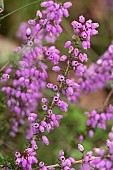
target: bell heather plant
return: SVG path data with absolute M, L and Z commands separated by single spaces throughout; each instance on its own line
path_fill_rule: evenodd
M 39 162 L 38 158 L 39 152 L 38 154 L 39 141 L 41 140 L 43 144 L 48 145 L 52 142 L 48 138 L 48 133 L 54 130 L 55 128 L 60 126 L 60 121 L 63 117 L 62 112 L 67 112 L 69 103 L 76 103 L 83 90 L 86 93 L 91 92 L 99 88 L 105 87 L 107 81 L 112 80 L 113 70 L 113 44 L 111 44 L 107 52 L 100 57 L 95 64 L 92 64 L 89 68 L 84 64 L 89 60 L 86 52 L 91 46 L 91 36 L 98 34 L 99 23 L 94 23 L 91 19 L 87 20 L 84 16 L 80 15 L 78 21 L 72 21 L 71 25 L 74 32 L 71 39 L 65 42 L 64 47 L 68 51 L 68 55 L 61 55 L 59 50 L 53 45 L 63 31 L 61 24 L 63 17 L 68 17 L 69 15 L 68 9 L 72 6 L 72 2 L 58 3 L 53 0 L 48 0 L 40 3 L 43 11 L 37 10 L 35 18 L 30 20 L 26 23 L 22 23 L 16 35 L 24 41 L 24 45 L 18 46 L 15 51 L 15 56 L 19 56 L 18 64 L 13 63 L 8 63 L 0 69 L 2 73 L 1 79 L 2 91 L 6 94 L 7 102 L 6 106 L 9 110 L 10 122 L 11 127 L 9 134 L 10 136 L 15 137 L 18 132 L 18 130 L 24 123 L 25 131 L 25 137 L 29 144 L 23 151 L 15 153 L 13 166 L 10 161 L 0 166 L 5 169 L 20 169 L 27 170 L 38 169 L 42 170 L 58 168 L 64 170 L 74 170 L 77 164 L 80 164 L 80 169 L 89 170 L 98 169 L 102 170 L 113 169 L 113 151 L 112 147 L 113 143 L 113 127 L 109 134 L 109 138 L 106 142 L 107 151 L 103 148 L 95 148 L 85 154 L 85 149 L 81 143 L 85 139 L 86 135 L 81 134 L 79 138 L 78 149 L 82 154 L 82 159 L 78 160 L 70 156 L 67 159 L 63 150 L 59 150 L 59 160 L 53 165 L 47 165 L 43 161 Z M 94 109 L 90 112 L 84 112 L 88 119 L 86 125 L 87 125 L 88 133 L 91 138 L 94 134 L 94 131 L 98 128 L 106 129 L 106 121 L 113 119 L 113 106 L 108 104 L 113 92 L 113 85 L 111 85 L 111 90 L 104 103 L 103 107 L 99 110 Z M 48 63 L 51 63 L 52 71 L 57 72 L 57 84 L 50 83 L 46 83 L 48 76 Z M 54 95 L 52 98 L 46 97 L 43 92 L 48 89 L 52 89 Z M 76 82 L 74 78 L 69 78 L 72 71 L 77 78 Z M 39 105 L 41 105 L 41 109 L 37 114 L 37 109 Z M 60 109 L 58 114 L 56 108 Z M 62 67 L 64 62 L 66 67 Z M 3 74 L 4 67 L 6 69 Z

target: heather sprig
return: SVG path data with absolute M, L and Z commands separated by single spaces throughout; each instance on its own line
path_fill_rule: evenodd
M 69 16 L 68 8 L 72 6 L 71 2 L 65 2 L 64 4 L 60 4 L 52 0 L 41 2 L 42 11 L 38 10 L 34 19 L 30 19 L 27 23 L 23 23 L 17 33 L 18 37 L 25 41 L 25 45 L 17 47 L 15 55 L 21 55 L 20 59 L 16 67 L 12 64 L 6 64 L 0 71 L 2 71 L 8 65 L 9 65 L 5 72 L 2 74 L 1 83 L 3 84 L 2 91 L 7 95 L 7 105 L 11 113 L 13 114 L 10 120 L 12 125 L 10 135 L 14 137 L 18 131 L 20 125 L 26 124 L 27 121 L 28 126 L 26 130 L 26 138 L 29 142 L 29 145 L 25 148 L 23 152 L 15 152 L 15 164 L 13 168 L 27 170 L 38 169 L 42 170 L 58 168 L 64 170 L 74 170 L 73 165 L 80 164 L 80 168 L 90 170 L 96 168 L 102 170 L 113 169 L 113 151 L 112 147 L 113 143 L 113 128 L 109 134 L 110 140 L 107 140 L 106 145 L 108 149 L 106 150 L 102 148 L 94 148 L 94 157 L 92 151 L 85 153 L 85 149 L 82 144 L 78 143 L 78 149 L 82 154 L 82 159 L 76 160 L 71 157 L 66 157 L 62 149 L 59 153 L 59 158 L 56 164 L 47 166 L 43 161 L 39 162 L 37 154 L 40 140 L 43 144 L 48 145 L 52 142 L 48 140 L 47 134 L 55 129 L 55 128 L 60 126 L 59 120 L 63 118 L 62 112 L 67 112 L 69 103 L 76 103 L 78 98 L 80 95 L 82 90 L 86 92 L 92 91 L 98 88 L 105 86 L 107 80 L 112 80 L 112 64 L 113 45 L 111 45 L 106 53 L 92 66 L 88 69 L 84 62 L 88 62 L 88 57 L 85 51 L 90 48 L 92 36 L 98 34 L 97 28 L 99 27 L 99 23 L 95 23 L 91 20 L 86 21 L 85 17 L 81 15 L 78 21 L 74 21 L 71 23 L 74 33 L 71 40 L 66 41 L 64 45 L 68 52 L 68 55 L 61 55 L 59 50 L 53 44 L 63 31 L 61 24 L 62 19 Z M 94 110 L 85 113 L 88 118 L 87 123 L 89 136 L 92 137 L 94 134 L 93 130 L 97 127 L 106 129 L 106 121 L 113 119 L 112 113 L 113 109 L 113 105 L 108 105 L 108 101 L 112 95 L 113 91 L 108 96 L 101 111 Z M 46 83 L 48 76 L 48 66 L 45 60 L 52 64 L 52 70 L 58 74 L 56 84 L 50 83 Z M 51 98 L 44 96 L 44 92 L 47 88 L 51 89 L 54 94 Z M 78 82 L 74 78 L 70 78 L 70 72 L 73 72 L 78 79 Z M 10 160 L 7 165 L 1 165 L 6 169 L 11 169 Z M 81 135 L 79 139 L 81 143 L 85 137 Z M 38 105 L 41 105 L 42 110 L 38 111 Z M 96 88 L 91 84 L 97 84 Z M 92 75 L 96 76 L 96 81 L 95 79 Z M 56 108 L 59 108 L 57 114 Z M 46 41 L 46 45 L 42 43 Z M 65 66 L 62 66 L 65 61 Z
M 42 41 L 42 39 L 45 35 L 52 38 L 55 36 L 52 34 L 58 35 L 58 33 L 54 32 L 53 27 L 57 32 L 60 28 L 60 24 L 64 13 L 69 11 L 66 10 L 71 6 L 71 3 L 64 3 L 64 6 L 58 4 L 53 1 L 48 1 L 45 6 L 44 4 L 46 3 L 41 3 L 42 8 L 43 7 L 47 7 L 46 12 L 42 12 L 38 10 L 36 14 L 36 18 L 34 20 L 32 19 L 28 21 L 28 26 L 30 27 L 26 27 L 25 30 L 26 44 L 22 47 L 18 47 L 16 50 L 17 55 L 21 54 L 22 53 L 23 58 L 19 62 L 18 69 L 11 66 L 10 66 L 2 76 L 2 80 L 1 81 L 5 83 L 9 78 L 11 73 L 15 71 L 16 77 L 16 79 L 12 80 L 12 87 L 4 86 L 2 89 L 7 95 L 9 99 L 7 103 L 8 107 L 11 107 L 11 111 L 16 113 L 16 118 L 11 119 L 11 123 L 13 124 L 12 130 L 9 135 L 15 136 L 15 133 L 17 133 L 19 124 L 24 124 L 24 121 L 21 121 L 25 115 L 29 116 L 30 112 L 34 112 L 37 108 L 38 104 L 37 100 L 41 98 L 42 97 L 41 90 L 44 90 L 45 86 L 45 80 L 48 76 L 46 71 L 47 67 L 43 62 L 43 58 L 44 59 L 48 58 L 53 64 L 58 64 L 59 59 L 60 57 L 59 55 L 60 51 L 54 48 L 56 47 L 53 46 L 49 47 L 43 46 L 41 45 Z M 63 10 L 66 12 L 57 15 L 52 18 L 51 18 L 53 7 L 57 8 L 56 9 L 56 13 L 58 13 Z M 52 30 L 48 30 L 51 25 Z M 49 7 L 51 4 L 51 10 Z
M 39 134 L 44 132 L 45 130 L 49 132 L 54 129 L 54 126 L 59 126 L 59 124 L 58 120 L 62 118 L 62 115 L 58 115 L 54 114 L 52 110 L 53 110 L 54 107 L 58 106 L 62 111 L 67 112 L 68 108 L 68 104 L 60 98 L 63 93 L 66 97 L 68 94 L 71 98 L 73 94 L 73 89 L 77 89 L 79 85 L 72 80 L 68 78 L 70 70 L 74 70 L 75 73 L 78 77 L 83 75 L 84 70 L 84 66 L 82 63 L 83 61 L 87 61 L 87 56 L 85 53 L 79 52 L 79 49 L 76 49 L 76 36 L 73 35 L 72 40 L 72 42 L 69 42 L 69 41 L 65 43 L 65 48 L 67 48 L 69 49 L 68 54 L 69 52 L 69 56 L 61 56 L 67 63 L 67 65 L 61 74 L 58 75 L 57 79 L 58 85 L 55 85 L 51 83 L 46 84 L 48 85 L 46 86 L 56 92 L 53 98 L 51 103 L 48 102 L 50 101 L 46 98 L 42 98 L 42 104 L 43 102 L 42 109 L 42 110 L 46 112 L 44 119 L 39 123 L 36 122 L 37 118 L 37 115 L 31 113 L 28 119 L 30 121 L 33 134 L 33 136 L 31 146 L 32 144 L 33 149 L 37 149 L 38 148 L 35 140 L 33 139 L 36 138 L 37 140 L 37 136 L 42 139 L 42 142 L 47 145 L 49 144 L 48 138 L 46 136 L 38 135 Z M 48 48 L 50 49 L 45 49 L 46 53 L 44 53 L 48 56 L 51 56 L 51 58 L 46 58 L 50 60 L 51 59 L 53 64 L 59 64 L 60 58 L 60 56 L 55 56 L 55 59 L 51 54 L 53 51 L 54 49 L 54 52 L 58 52 L 59 51 L 54 48 L 56 47 Z M 73 161 L 74 164 L 74 162 L 73 158 L 72 160 L 68 159 L 65 162 L 65 157 L 62 155 L 60 155 L 60 160 L 63 161 L 61 164 L 61 168 L 66 169 L 71 169 L 69 168 L 71 165 Z M 28 160 L 24 161 L 28 163 L 21 162 L 24 160 L 21 160 L 18 164 L 24 168 L 25 167 L 26 169 L 29 164 L 30 164 Z M 41 169 L 47 169 L 43 162 L 39 164 L 40 168 Z M 53 70 L 56 72 L 58 72 L 60 71 L 60 67 L 59 66 L 55 66 Z M 31 165 L 32 164 L 35 162 L 31 161 Z M 18 159 L 17 157 L 17 161 L 18 163 Z M 24 159 L 26 159 L 25 156 Z

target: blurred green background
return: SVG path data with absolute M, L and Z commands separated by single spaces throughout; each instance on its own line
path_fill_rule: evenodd
M 42 146 L 41 142 L 39 145 L 38 156 L 40 161 L 42 160 L 49 164 L 53 164 L 57 160 L 58 156 L 58 151 L 63 148 L 67 156 L 72 155 L 77 159 L 81 158 L 82 155 L 77 151 L 78 135 L 80 132 L 84 132 L 85 130 L 86 116 L 85 118 L 84 112 L 93 108 L 99 108 L 102 104 L 107 94 L 104 89 L 95 93 L 90 96 L 87 95 L 82 97 L 83 102 L 78 104 L 83 109 L 81 109 L 76 105 L 71 105 L 68 113 L 64 114 L 64 119 L 60 123 L 61 126 L 49 134 L 48 135 L 50 142 L 50 146 Z M 70 25 L 72 20 L 78 20 L 78 15 L 84 15 L 87 19 L 91 19 L 95 22 L 98 22 L 100 26 L 99 29 L 99 34 L 93 38 L 91 42 L 92 48 L 87 52 L 89 57 L 89 65 L 93 60 L 93 62 L 97 60 L 100 55 L 106 50 L 113 39 L 113 0 L 94 0 L 96 1 L 88 0 L 71 0 L 73 6 L 69 9 L 70 17 L 63 19 L 62 26 L 64 31 L 58 39 L 55 44 L 57 48 L 61 50 L 61 55 L 68 52 L 63 48 L 65 41 L 70 39 L 73 33 L 73 31 Z M 38 1 L 37 4 L 24 8 L 17 12 L 2 20 L 0 24 L 0 66 L 2 67 L 3 64 L 9 60 L 9 55 L 21 41 L 16 38 L 16 32 L 21 22 L 26 21 L 30 19 L 35 17 L 36 10 L 40 9 L 40 4 Z M 25 148 L 26 143 L 22 145 L 24 141 L 25 141 L 20 129 L 20 131 L 17 137 L 13 139 L 5 135 L 5 139 L 1 138 L 0 143 L 1 150 L 0 151 L 0 156 L 6 154 L 10 156 L 13 155 L 16 150 L 20 150 Z M 107 131 L 102 130 L 98 129 L 97 130 L 94 137 L 92 138 L 87 137 L 83 144 L 87 151 L 96 146 L 98 147 L 104 145 L 105 141 L 107 138 L 107 133 L 110 129 L 110 122 Z M 5 15 L 23 6 L 32 2 L 34 2 L 30 0 L 5 0 L 5 9 L 2 15 Z M 50 75 L 48 80 L 52 81 L 54 75 Z M 62 3 L 67 1 L 64 0 L 58 1 Z M 0 121 L 0 125 L 4 124 L 4 122 Z M 0 116 L 0 120 L 2 120 L 3 115 Z

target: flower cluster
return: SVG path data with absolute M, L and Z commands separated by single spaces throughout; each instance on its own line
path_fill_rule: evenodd
M 16 159 L 15 164 L 20 168 L 24 170 L 32 170 L 33 164 L 37 165 L 38 161 L 36 157 L 36 151 L 35 151 L 38 147 L 37 141 L 41 140 L 44 145 L 49 145 L 49 141 L 44 132 L 48 132 L 53 131 L 55 127 L 59 127 L 59 120 L 62 119 L 61 111 L 66 112 L 68 111 L 68 103 L 61 96 L 65 96 L 69 102 L 75 103 L 77 99 L 80 94 L 80 86 L 81 81 L 77 83 L 75 79 L 71 79 L 69 76 L 70 71 L 73 71 L 75 75 L 79 78 L 83 75 L 86 70 L 86 66 L 84 64 L 88 59 L 87 54 L 83 52 L 78 43 L 82 43 L 83 49 L 87 50 L 90 46 L 90 38 L 98 33 L 97 29 L 99 25 L 97 23 L 93 23 L 92 20 L 85 21 L 85 18 L 82 16 L 79 17 L 79 22 L 75 21 L 72 22 L 72 26 L 74 30 L 74 34 L 71 41 L 67 41 L 64 46 L 68 51 L 68 56 L 64 55 L 60 56 L 60 51 L 54 46 L 49 46 L 43 45 L 43 38 L 47 42 L 54 43 L 56 39 L 62 31 L 61 23 L 63 16 L 69 17 L 68 8 L 72 5 L 71 2 L 66 2 L 63 4 L 59 4 L 51 0 L 41 2 L 41 7 L 45 9 L 42 13 L 39 9 L 36 13 L 36 18 L 29 20 L 27 24 L 25 23 L 22 25 L 17 35 L 27 42 L 24 48 L 18 47 L 16 51 L 18 56 L 22 51 L 22 59 L 19 60 L 18 65 L 15 66 L 11 65 L 2 76 L 1 82 L 6 83 L 2 89 L 3 92 L 5 92 L 8 98 L 7 104 L 11 111 L 11 113 L 14 113 L 14 117 L 11 118 L 12 128 L 10 135 L 14 136 L 18 131 L 19 124 L 24 124 L 24 118 L 27 118 L 29 125 L 30 129 L 26 129 L 27 137 L 30 142 L 30 147 L 26 148 L 23 153 L 15 152 Z M 46 79 L 48 78 L 47 67 L 45 63 L 46 59 L 52 62 L 52 70 L 58 73 L 57 80 L 57 84 L 47 83 L 47 88 L 52 89 L 54 93 L 54 95 L 51 100 L 43 96 L 43 92 L 46 87 Z M 57 164 L 61 169 L 66 170 L 75 170 L 71 166 L 77 162 L 71 157 L 66 159 L 62 150 L 59 152 L 60 160 L 58 164 Z M 44 162 L 39 162 L 39 169 L 45 170 L 48 169 L 52 169 L 47 167 Z M 88 163 L 92 156 L 92 152 L 88 152 L 84 160 L 85 163 Z M 40 98 L 42 103 L 42 111 L 37 113 L 37 109 Z M 80 144 L 78 146 L 79 151 L 83 153 L 85 148 Z M 64 62 L 64 60 L 66 64 L 63 70 L 60 65 L 59 67 L 59 62 Z M 95 116 L 91 119 L 90 115 L 89 122 L 89 126 L 91 126 L 92 121 L 95 122 Z M 60 114 L 55 113 L 55 108 L 58 107 Z M 100 126 L 104 127 L 103 126 L 103 121 L 104 117 L 102 114 L 102 121 Z M 96 126 L 101 122 L 96 122 Z M 11 76 L 12 80 L 9 79 Z M 42 112 L 40 117 L 40 112 Z
M 57 115 L 53 113 L 52 108 L 56 106 L 58 106 L 62 111 L 67 112 L 68 108 L 68 104 L 61 99 L 61 93 L 66 96 L 68 100 L 72 102 L 76 102 L 76 98 L 74 98 L 74 95 L 78 93 L 80 91 L 78 90 L 79 84 L 75 83 L 75 80 L 73 79 L 68 78 L 69 71 L 72 70 L 76 73 L 74 74 L 79 77 L 82 76 L 85 69 L 85 67 L 83 63 L 85 61 L 87 61 L 87 56 L 86 54 L 81 52 L 76 46 L 76 38 L 73 34 L 72 39 L 72 41 L 68 41 L 66 42 L 64 47 L 68 49 L 69 55 L 70 56 L 66 56 L 64 55 L 60 57 L 59 54 L 60 53 L 54 46 L 50 47 L 46 47 L 42 48 L 41 52 L 41 54 L 43 50 L 44 57 L 50 60 L 54 66 L 53 66 L 52 70 L 56 72 L 60 72 L 61 70 L 60 66 L 58 66 L 60 60 L 61 62 L 64 61 L 68 62 L 67 63 L 67 66 L 65 70 L 63 72 L 65 73 L 60 73 L 57 78 L 58 85 L 55 85 L 51 83 L 46 84 L 48 85 L 46 86 L 56 92 L 53 98 L 51 103 L 49 103 L 48 99 L 44 98 L 42 98 L 42 104 L 43 102 L 42 109 L 45 113 L 46 111 L 46 113 L 43 120 L 39 122 L 37 122 L 37 119 L 38 115 L 34 113 L 29 113 L 28 118 L 29 121 L 30 123 L 32 135 L 31 136 L 32 139 L 33 135 L 36 135 L 45 131 L 45 129 L 49 132 L 54 129 L 54 126 L 58 127 L 60 125 L 59 124 L 58 120 L 62 118 L 62 115 Z M 72 162 L 71 163 L 72 159 L 70 158 L 65 161 L 61 159 L 62 156 L 65 157 L 63 156 L 65 155 L 60 155 L 60 159 L 62 161 L 61 165 L 63 169 L 70 169 L 69 167 L 71 166 Z M 42 142 L 47 145 L 49 144 L 49 142 L 46 136 L 43 136 L 41 135 Z M 33 149 L 38 148 L 36 142 L 36 141 L 33 142 L 35 143 L 34 146 L 31 142 Z M 38 50 L 36 51 L 40 51 L 38 47 Z
M 93 152 L 91 151 L 87 152 L 85 156 L 84 155 L 83 163 L 84 163 L 82 167 L 81 165 L 81 170 L 83 170 L 85 168 L 88 170 L 94 170 L 95 168 L 101 170 L 105 169 L 106 170 L 110 169 L 111 170 L 113 167 L 113 127 L 111 131 L 109 134 L 110 141 L 109 138 L 106 142 L 106 145 L 108 149 L 107 153 L 108 152 L 107 154 L 106 151 L 104 148 L 94 148 L 94 152 L 96 155 L 97 156 L 93 156 Z M 81 146 L 83 147 L 82 144 Z
M 97 61 L 97 62 L 90 65 L 88 69 L 87 67 L 84 72 L 83 78 L 79 78 L 80 88 L 81 89 L 79 94 L 81 94 L 82 89 L 85 93 L 96 91 L 94 90 L 100 89 L 106 87 L 107 82 L 111 82 L 111 91 L 112 89 L 112 83 L 113 75 L 112 77 L 113 71 L 113 43 L 111 43 L 107 51 L 102 55 L 100 57 Z M 88 118 L 86 125 L 87 125 L 88 129 L 89 136 L 92 137 L 94 134 L 95 128 L 101 128 L 105 130 L 106 129 L 106 125 L 107 121 L 111 120 L 113 119 L 112 112 L 113 108 L 112 103 L 108 108 L 107 104 L 103 109 L 99 111 L 97 110 L 93 110 L 89 113 L 90 112 L 85 112 L 85 114 Z M 79 138 L 80 141 L 83 141 L 84 137 L 82 134 Z M 112 95 L 112 92 L 111 93 Z
M 41 161 L 39 164 L 39 166 L 40 170 L 48 170 L 46 169 L 54 170 L 54 167 L 58 167 L 62 169 L 63 170 L 73 170 L 75 169 L 70 167 L 75 163 L 75 162 L 74 158 L 70 157 L 67 159 L 66 159 L 64 155 L 64 151 L 63 150 L 59 151 L 59 158 L 60 156 L 59 161 L 55 166 L 51 167 L 53 166 L 46 166 L 44 162 Z
M 20 117 L 20 119 L 21 119 L 27 115 L 27 116 L 37 108 L 38 104 L 38 100 L 42 97 L 42 93 L 41 92 L 46 86 L 46 85 L 45 81 L 48 76 L 47 71 L 46 72 L 47 67 L 42 61 L 41 63 L 39 56 L 43 54 L 40 49 L 39 47 L 35 47 L 35 49 L 31 51 L 32 50 L 28 49 L 24 53 L 23 59 L 19 61 L 19 64 L 17 69 L 12 69 L 11 72 L 12 81 L 10 84 L 10 86 L 8 85 L 9 81 L 7 81 L 7 85 L 4 85 L 3 89 L 2 87 L 2 91 L 4 91 L 8 97 L 7 106 L 12 110 L 10 111 L 16 113 L 17 118 Z M 9 133 L 12 134 L 14 137 L 14 135 L 17 131 L 17 129 L 13 128 L 13 132 Z M 8 74 L 9 72 L 9 67 L 6 71 L 6 72 L 2 77 L 6 74 Z M 7 79 L 2 78 L 1 82 Z M 16 117 L 15 120 L 16 122 Z M 15 71 L 15 75 L 14 73 Z M 16 74 L 16 78 L 15 76 Z M 13 78 L 14 76 L 14 80 Z
M 45 37 L 47 41 L 51 39 L 52 36 L 52 41 L 54 42 L 56 36 L 57 38 L 62 31 L 62 29 L 60 25 L 63 16 L 68 17 L 69 15 L 68 10 L 66 10 L 72 6 L 71 2 L 67 2 L 62 5 L 59 4 L 55 2 L 50 0 L 50 1 L 43 2 L 42 1 L 41 6 L 47 8 L 46 11 L 45 13 L 44 11 L 44 15 L 46 19 L 46 26 L 45 24 L 46 30 L 46 37 Z M 45 20 L 42 19 L 40 22 L 41 24 L 44 23 Z
M 57 50 L 55 46 L 50 46 L 52 47 L 45 47 L 45 50 L 44 48 L 46 57 L 50 62 L 51 60 L 51 63 L 55 65 L 56 64 L 58 64 L 60 59 L 60 51 L 58 49 Z
M 12 122 L 16 121 L 16 125 L 13 125 L 12 131 L 10 133 L 13 137 L 18 130 L 18 125 L 22 123 L 17 121 L 19 116 L 22 120 L 25 115 L 29 116 L 30 113 L 35 111 L 38 105 L 38 101 L 42 96 L 42 95 L 41 91 L 44 90 L 46 84 L 45 81 L 48 76 L 47 73 L 47 67 L 42 60 L 46 58 L 46 59 L 50 60 L 53 64 L 58 64 L 60 58 L 59 53 L 60 55 L 60 51 L 58 50 L 53 46 L 49 47 L 41 45 L 42 41 L 44 37 L 47 42 L 53 40 L 54 42 L 56 38 L 62 31 L 62 29 L 60 25 L 63 16 L 67 17 L 69 16 L 68 9 L 72 4 L 69 2 L 67 2 L 62 5 L 61 5 L 51 0 L 40 3 L 42 8 L 43 7 L 47 9 L 41 12 L 39 9 L 36 13 L 36 18 L 28 21 L 28 24 L 24 23 L 22 24 L 20 29 L 17 34 L 20 37 L 25 41 L 28 47 L 25 49 L 18 47 L 16 51 L 18 56 L 22 51 L 22 53 L 23 59 L 19 61 L 19 64 L 15 71 L 15 67 L 10 66 L 2 76 L 2 78 L 1 82 L 5 83 L 10 81 L 7 81 L 11 75 L 12 80 L 12 84 L 10 86 L 8 85 L 3 87 L 1 91 L 4 91 L 8 97 L 8 100 L 7 105 L 11 108 L 11 112 L 17 113 L 16 114 L 16 118 L 10 121 Z M 32 47 L 34 43 L 36 47 Z M 16 78 L 15 76 L 16 73 Z
M 38 115 L 34 113 L 30 113 L 28 119 L 30 123 L 32 133 L 31 138 L 38 135 L 38 138 L 41 138 L 42 142 L 47 145 L 49 144 L 48 138 L 45 136 L 40 134 L 42 133 L 46 130 L 48 132 L 49 132 L 54 129 L 55 126 L 59 128 L 59 121 L 62 117 L 61 113 L 58 115 L 53 112 L 53 108 L 57 106 L 59 107 L 61 111 L 66 112 L 67 112 L 68 108 L 68 104 L 64 101 L 62 99 L 61 93 L 62 94 L 67 97 L 68 100 L 72 102 L 76 102 L 76 98 L 75 95 L 78 95 L 79 91 L 79 84 L 75 82 L 75 80 L 68 77 L 70 70 L 74 70 L 75 75 L 79 77 L 82 76 L 84 71 L 86 67 L 84 66 L 83 62 L 88 60 L 87 58 L 87 54 L 81 52 L 79 48 L 76 47 L 76 43 L 77 43 L 75 34 L 72 37 L 72 41 L 67 41 L 64 46 L 64 47 L 68 49 L 69 56 L 64 55 L 60 57 L 60 52 L 54 46 L 42 48 L 43 52 L 45 58 L 51 61 L 54 66 L 53 66 L 52 70 L 56 72 L 60 72 L 60 73 L 57 78 L 57 80 L 58 84 L 56 85 L 49 83 L 47 85 L 48 88 L 52 89 L 55 93 L 53 97 L 51 102 L 46 98 L 42 98 L 42 110 L 45 112 L 44 117 L 40 122 L 36 120 L 38 120 Z M 65 159 L 64 154 L 63 152 L 60 152 L 60 156 L 61 164 L 62 169 L 69 169 L 73 162 L 74 164 L 74 160 L 73 158 Z M 67 65 L 65 69 L 63 71 L 59 65 L 58 65 L 60 61 L 66 61 Z M 36 142 L 37 141 L 33 142 L 35 143 L 34 146 L 31 142 L 33 149 L 38 148 Z M 43 169 L 47 167 L 41 162 L 39 166 Z
M 106 52 L 101 56 L 100 57 L 97 61 L 96 63 L 91 64 L 89 68 L 85 70 L 83 79 L 80 79 L 79 81 L 84 92 L 91 92 L 95 90 L 100 89 L 105 87 L 107 82 L 112 80 L 113 78 L 113 43 L 111 43 L 111 44 Z
M 63 31 L 61 25 L 60 26 L 63 16 L 66 17 L 68 17 L 69 16 L 68 9 L 69 8 L 73 5 L 72 4 L 71 2 L 66 2 L 63 4 L 59 4 L 53 1 L 54 0 L 50 0 L 41 3 L 41 7 L 45 8 L 47 10 L 42 11 L 42 13 L 39 9 L 36 13 L 36 18 L 34 19 L 29 20 L 28 23 L 25 23 L 25 22 L 21 24 L 20 28 L 17 33 L 17 37 L 21 38 L 25 41 L 28 40 L 28 42 L 26 43 L 30 44 L 31 42 L 30 37 L 32 37 L 36 32 L 40 32 L 35 36 L 34 42 L 38 44 L 40 44 L 43 39 L 44 39 L 48 42 L 54 43 L 56 39 L 61 33 Z
M 69 56 L 64 56 L 66 55 L 60 56 L 62 57 L 58 59 L 61 61 L 66 61 L 68 66 L 66 72 L 67 75 L 70 69 L 74 71 L 76 76 L 79 77 L 81 77 L 83 74 L 86 68 L 83 63 L 84 62 L 88 60 L 87 55 L 87 54 L 82 52 L 77 45 L 77 39 L 75 35 L 72 36 L 72 41 L 67 41 L 63 47 L 68 49 Z M 76 102 L 79 95 L 80 95 L 80 91 L 79 84 L 75 83 L 75 81 L 74 79 L 70 79 L 66 77 L 65 73 L 63 74 L 59 74 L 57 80 L 63 87 L 62 91 L 63 95 L 65 95 L 70 102 L 74 103 Z M 49 88 L 53 88 L 54 91 L 57 91 L 59 92 L 60 89 L 56 86 L 52 84 L 49 84 L 48 86 Z M 54 66 L 53 69 L 56 72 L 60 72 L 61 70 L 62 69 L 58 66 Z M 89 37 L 90 37 L 94 34 L 90 34 Z M 97 24 L 92 23 L 92 25 L 96 25 Z M 97 27 L 95 26 L 95 31 L 98 26 Z M 79 37 L 80 38 L 81 38 L 80 34 Z M 72 24 L 73 26 L 73 21 Z M 54 89 L 55 86 L 55 90 Z
M 107 122 L 108 121 L 113 120 L 113 106 L 111 105 L 104 110 L 106 111 L 100 112 L 96 111 L 98 110 L 93 110 L 90 112 L 85 112 L 85 116 L 86 115 L 88 119 L 86 125 L 88 128 L 88 132 L 90 137 L 93 137 L 95 128 L 100 128 L 106 130 Z
M 67 159 L 65 158 L 64 153 L 61 149 L 61 151 L 59 153 L 61 164 L 62 165 L 60 165 L 62 170 L 73 170 L 75 169 L 70 167 L 75 163 L 75 162 L 74 158 L 70 157 Z
M 36 153 L 32 148 L 28 148 L 21 154 L 18 152 L 15 153 L 16 159 L 15 163 L 17 164 L 15 165 L 19 165 L 17 166 L 22 167 L 22 169 L 28 170 L 27 169 L 29 170 L 32 169 L 32 164 L 37 164 L 38 162 L 37 158 L 36 157 Z
M 98 34 L 98 31 L 96 30 L 99 26 L 99 24 L 97 23 L 93 23 L 92 20 L 88 20 L 86 21 L 85 17 L 81 15 L 79 18 L 79 22 L 75 21 L 72 22 L 72 25 L 74 29 L 75 34 L 78 34 L 82 41 L 82 47 L 87 50 L 89 47 L 90 49 L 90 40 L 91 36 Z
M 33 136 L 33 135 L 45 132 L 45 129 L 48 133 L 49 132 L 55 128 L 53 127 L 59 127 L 59 122 L 58 122 L 62 117 L 62 115 L 56 115 L 52 112 L 53 111 L 49 109 L 46 111 L 46 115 L 44 119 L 38 123 L 37 120 L 38 115 L 34 113 L 31 113 L 28 118 L 29 122 L 30 122 L 31 130 L 31 135 L 30 133 L 28 138 L 32 138 Z M 47 145 L 49 144 L 49 142 L 46 136 L 42 136 L 42 142 Z M 45 105 L 43 106 L 44 110 L 47 106 Z M 44 98 L 43 99 L 44 101 Z

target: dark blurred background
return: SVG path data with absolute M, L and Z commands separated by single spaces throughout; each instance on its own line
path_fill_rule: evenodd
M 67 157 L 69 153 L 77 159 L 81 156 L 77 150 L 77 144 L 78 142 L 77 137 L 79 133 L 85 130 L 86 117 L 84 115 L 84 111 L 90 110 L 93 108 L 99 108 L 102 104 L 106 97 L 107 93 L 105 90 L 100 90 L 90 95 L 83 95 L 81 98 L 81 102 L 79 102 L 78 106 L 72 104 L 69 110 L 69 113 L 64 114 L 64 118 L 61 122 L 61 127 L 56 129 L 52 133 L 47 136 L 49 136 L 50 144 L 49 146 L 43 146 L 40 144 L 38 153 L 39 161 L 43 160 L 47 163 L 53 163 L 57 160 L 58 150 L 63 149 L 67 152 Z M 61 35 L 56 42 L 57 48 L 61 50 L 61 54 L 67 53 L 63 47 L 65 42 L 65 41 L 70 39 L 73 33 L 73 31 L 70 24 L 72 20 L 78 20 L 78 15 L 84 15 L 87 19 L 91 19 L 95 22 L 98 22 L 100 26 L 99 29 L 99 34 L 97 35 L 91 40 L 92 48 L 87 52 L 89 57 L 89 64 L 96 61 L 100 55 L 104 53 L 113 39 L 113 0 L 71 0 L 73 5 L 70 9 L 70 17 L 63 20 L 62 25 L 64 31 Z M 15 36 L 21 22 L 26 21 L 30 19 L 35 17 L 36 10 L 40 9 L 40 3 L 38 3 L 27 7 L 17 12 L 2 20 L 0 24 L 0 66 L 6 63 L 9 59 L 9 55 L 14 51 L 15 47 L 21 43 L 21 40 L 17 39 Z M 15 150 L 23 149 L 24 147 L 22 144 L 24 139 L 20 133 L 15 139 L 7 138 L 6 143 L 0 143 L 2 147 L 1 152 L 0 150 L 0 155 L 5 154 L 11 155 L 14 154 Z M 103 130 L 98 129 L 94 137 L 92 138 L 87 138 L 83 144 L 87 151 L 96 146 L 104 145 L 104 143 L 107 138 L 107 133 Z M 3 13 L 1 16 L 11 12 L 23 6 L 32 2 L 34 2 L 30 0 L 5 0 L 4 2 L 5 8 Z M 53 81 L 54 75 L 50 74 L 49 81 Z M 67 1 L 65 0 L 57 0 L 62 3 Z M 79 109 L 78 107 L 79 106 L 83 109 Z M 107 129 L 109 130 L 110 125 Z M 20 137 L 22 139 L 20 142 Z

